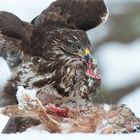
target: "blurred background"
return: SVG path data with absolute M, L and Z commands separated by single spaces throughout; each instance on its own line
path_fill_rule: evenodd
M 112 104 L 112 103 L 125 104 L 129 106 L 135 113 L 140 116 L 139 106 L 140 98 L 140 0 L 105 0 L 108 7 L 109 13 L 109 17 L 106 23 L 101 25 L 96 28 L 89 31 L 88 32 L 92 45 L 93 54 L 96 58 L 98 62 L 100 72 L 101 72 L 102 81 L 102 85 L 101 89 L 94 100 L 97 102 L 104 103 L 104 102 Z
M 102 79 L 102 84 L 101 89 L 97 92 L 100 92 L 95 96 L 94 102 L 99 103 L 107 103 L 112 104 L 116 103 L 121 104 L 125 104 L 131 108 L 136 115 L 140 117 L 139 105 L 140 95 L 140 24 L 140 0 L 105 0 L 109 11 L 109 17 L 106 23 L 103 24 L 94 29 L 87 32 L 91 41 L 92 47 L 93 56 L 97 59 Z M 26 0 L 22 1 L 16 0 L 8 1 L 10 0 L 0 0 L 0 10 L 8 11 L 13 13 L 23 20 L 30 21 L 44 9 L 49 6 L 49 5 L 53 0 Z

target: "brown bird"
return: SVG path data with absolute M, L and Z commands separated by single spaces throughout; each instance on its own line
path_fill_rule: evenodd
M 90 50 L 91 49 L 90 42 L 85 31 L 95 27 L 101 23 L 106 19 L 108 14 L 107 9 L 103 0 L 73 0 L 67 1 L 63 0 L 59 0 L 54 2 L 38 16 L 32 21 L 32 25 L 28 23 L 24 22 L 14 15 L 10 13 L 4 12 L 0 12 L 0 17 L 1 21 L 0 28 L 3 38 L 7 37 L 8 43 L 11 38 L 15 40 L 12 46 L 4 45 L 6 49 L 5 53 L 10 52 L 10 58 L 5 57 L 9 60 L 8 62 L 10 66 L 10 64 L 15 52 L 16 60 L 14 57 L 14 66 L 10 69 L 13 71 L 13 75 L 4 89 L 0 99 L 0 103 L 2 106 L 16 103 L 15 93 L 16 95 L 16 88 L 21 85 L 28 89 L 32 89 L 33 88 L 37 90 L 37 95 L 44 104 L 52 103 L 63 106 L 67 105 L 74 106 L 79 105 L 77 106 L 86 105 L 91 103 L 91 95 L 95 94 L 97 89 L 100 85 L 101 78 L 98 73 L 96 61 L 92 58 Z M 18 46 L 16 42 L 20 42 Z
M 76 132 L 115 133 L 124 133 L 139 132 L 140 126 L 140 121 L 131 111 L 131 110 L 124 106 L 102 105 L 92 105 L 91 95 L 95 95 L 97 89 L 100 85 L 101 80 L 98 73 L 96 61 L 91 55 L 90 48 L 91 50 L 90 42 L 85 31 L 95 27 L 107 19 L 107 9 L 103 0 L 58 0 L 54 2 L 38 16 L 32 21 L 32 25 L 24 22 L 14 15 L 10 13 L 2 12 L 0 14 L 0 18 L 1 22 L 0 25 L 1 34 L 0 39 L 5 40 L 4 45 L 0 48 L 1 52 L 5 52 L 4 56 L 10 67 L 13 74 L 7 85 L 4 89 L 0 99 L 0 103 L 2 106 L 16 103 L 16 89 L 19 85 L 25 87 L 20 87 L 17 93 L 18 101 L 19 105 L 10 106 L 6 107 L 3 111 L 4 114 L 9 115 L 9 113 L 13 115 L 5 128 L 4 128 L 3 133 L 8 133 L 20 131 L 21 132 L 27 128 L 40 123 L 44 124 L 47 129 L 51 132 L 67 133 Z M 35 89 L 37 93 L 37 98 L 35 95 L 31 89 Z M 7 45 L 9 42 L 12 38 L 12 45 Z M 15 59 L 12 59 L 13 55 L 13 50 L 15 55 Z M 10 65 L 12 61 L 13 65 L 11 67 Z M 48 104 L 54 104 L 53 106 Z M 6 50 L 3 49 L 5 46 Z

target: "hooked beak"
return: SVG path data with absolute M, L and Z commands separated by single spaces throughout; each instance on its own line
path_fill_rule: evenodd
M 93 69 L 94 64 L 93 63 L 93 59 L 88 48 L 86 48 L 83 52 L 83 57 L 86 62 L 87 68 L 86 74 L 94 79 L 96 79 L 100 80 L 101 79 L 100 76 L 96 70 L 95 67 Z
M 92 57 L 88 48 L 86 48 L 83 52 L 83 57 L 87 63 L 88 62 L 92 59 Z

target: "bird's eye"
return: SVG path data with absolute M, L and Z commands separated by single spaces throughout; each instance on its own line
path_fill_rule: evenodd
M 69 46 L 70 50 L 74 51 L 78 51 L 82 49 L 82 45 L 83 44 L 79 43 L 75 42 L 77 43 L 70 43 Z
M 72 50 L 77 50 L 78 48 L 77 44 L 71 44 L 70 47 Z

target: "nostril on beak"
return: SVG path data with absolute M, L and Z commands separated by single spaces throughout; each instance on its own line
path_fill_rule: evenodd
M 85 54 L 87 55 L 84 55 L 84 59 L 86 60 L 87 63 L 90 59 L 90 58 L 89 54 Z
M 84 55 L 84 57 L 85 61 L 86 59 L 86 62 L 92 61 L 92 57 L 91 54 L 88 54 Z

